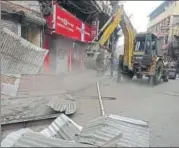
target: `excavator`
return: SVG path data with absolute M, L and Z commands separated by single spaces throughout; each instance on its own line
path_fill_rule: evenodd
M 135 75 L 138 79 L 142 79 L 144 76 L 148 77 L 148 82 L 153 85 L 157 84 L 162 80 L 167 83 L 168 79 L 168 74 L 167 69 L 164 62 L 163 56 L 159 54 L 159 43 L 158 38 L 154 34 L 149 32 L 137 33 L 134 28 L 130 21 L 129 17 L 127 15 L 124 10 L 123 5 L 120 5 L 117 10 L 102 28 L 99 33 L 104 32 L 98 42 L 93 41 L 87 50 L 86 59 L 92 63 L 87 65 L 91 65 L 98 70 L 104 70 L 108 62 L 111 53 L 109 53 L 107 49 L 104 48 L 104 45 L 110 37 L 114 31 L 116 27 L 120 24 L 120 26 L 124 35 L 124 54 L 119 56 L 119 62 L 117 80 L 119 82 L 122 76 L 131 80 Z

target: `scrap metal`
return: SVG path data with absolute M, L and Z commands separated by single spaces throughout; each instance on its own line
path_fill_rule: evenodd
M 65 115 L 63 114 L 61 114 L 58 118 L 53 121 L 51 125 L 47 128 L 46 128 L 39 133 L 43 134 L 45 136 L 50 137 L 54 137 L 59 139 L 70 140 L 74 140 L 75 135 L 80 133 L 83 127 L 81 126 L 80 126 L 72 120 Z
M 81 133 L 76 138 L 77 141 L 83 143 L 91 144 L 95 146 L 98 146 L 103 145 L 108 141 L 113 138 L 120 133 L 122 133 L 122 138 L 118 138 L 120 139 L 116 142 L 117 147 L 149 147 L 149 128 L 148 123 L 140 120 L 137 120 L 119 116 L 115 115 L 105 115 L 93 120 L 88 123 L 86 127 L 84 127 Z
M 48 50 L 43 49 L 33 44 L 14 33 L 6 28 L 1 27 L 1 47 L 0 51 L 1 59 L 1 74 L 37 74 L 39 71 L 43 63 L 45 57 L 48 51 Z
M 101 113 L 102 116 L 106 115 L 105 114 L 104 107 L 101 96 L 99 85 L 98 81 L 96 82 L 98 95 L 100 105 Z
M 53 109 L 54 111 L 59 112 L 63 112 L 67 115 L 74 114 L 76 111 L 76 103 L 75 101 L 71 99 L 64 99 L 57 97 L 55 99 L 51 99 L 48 103 L 47 106 Z M 69 98 L 69 96 L 67 97 Z
M 78 142 L 64 140 L 51 137 L 47 137 L 39 133 L 33 131 L 29 129 L 21 129 L 21 130 L 10 133 L 1 143 L 1 146 L 4 147 L 93 147 L 91 146 L 86 144 L 76 143 Z

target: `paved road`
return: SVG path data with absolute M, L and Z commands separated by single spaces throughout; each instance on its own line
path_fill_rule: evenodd
M 131 82 L 127 81 L 123 81 L 119 84 L 116 84 L 116 82 L 109 80 L 107 80 L 101 84 L 101 92 L 103 96 L 113 96 L 117 98 L 117 100 L 105 100 L 104 103 L 106 113 L 111 113 L 133 118 L 148 121 L 150 126 L 150 142 L 151 146 L 179 146 L 179 130 L 178 126 L 179 120 L 179 106 L 178 108 L 179 100 L 179 80 L 172 80 L 167 83 L 161 83 L 160 85 L 153 87 L 149 86 L 146 81 L 140 81 L 132 80 Z M 83 98 L 85 99 L 78 99 L 78 103 L 79 107 L 77 112 L 73 118 L 77 123 L 84 125 L 91 119 L 100 115 L 100 111 L 98 101 L 99 100 Z M 97 94 L 95 83 L 93 86 L 82 92 L 80 94 L 88 95 L 92 95 Z
M 153 87 L 149 86 L 146 81 L 135 81 L 137 80 L 127 81 L 123 80 L 119 85 L 114 80 L 106 78 L 105 81 L 100 83 L 102 96 L 112 96 L 118 98 L 115 100 L 104 100 L 104 104 L 106 113 L 111 113 L 133 118 L 148 121 L 150 126 L 150 142 L 151 146 L 179 146 L 179 130 L 178 126 L 179 120 L 179 106 L 178 108 L 179 100 L 179 80 L 172 80 L 167 83 L 161 83 L 160 85 Z M 99 106 L 98 99 L 91 99 L 87 97 L 81 98 L 76 98 L 77 106 L 77 112 L 71 118 L 79 124 L 84 126 L 88 121 L 96 117 L 100 116 L 100 110 Z M 97 78 L 95 73 L 87 76 L 65 80 L 64 83 L 66 89 L 76 92 L 79 95 L 97 95 L 96 86 L 95 82 Z M 36 98 L 29 97 L 28 100 L 32 100 L 28 104 L 37 108 L 36 112 L 43 114 L 42 111 L 47 114 L 48 110 L 45 109 L 45 102 L 40 102 L 40 107 L 39 102 Z M 21 107 L 17 107 L 16 109 L 23 108 L 23 104 L 27 104 L 27 100 L 20 99 L 18 102 L 18 99 L 13 101 L 17 103 L 21 102 Z M 51 90 L 52 94 L 64 92 L 64 90 Z M 38 131 L 44 128 L 39 126 L 37 127 L 33 126 L 34 130 Z M 36 94 L 40 95 L 41 92 L 32 92 L 31 94 Z M 50 93 L 50 90 L 48 93 L 46 90 L 46 94 Z M 49 96 L 45 98 L 51 98 Z M 12 105 L 12 107 L 16 105 Z

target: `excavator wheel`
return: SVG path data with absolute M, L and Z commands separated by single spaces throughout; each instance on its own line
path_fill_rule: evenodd
M 132 80 L 134 75 L 135 74 L 131 71 L 128 71 L 128 72 L 125 76 L 128 80 Z

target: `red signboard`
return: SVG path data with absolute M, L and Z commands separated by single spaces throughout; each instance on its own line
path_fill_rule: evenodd
M 85 24 L 80 20 L 70 13 L 64 9 L 59 6 L 55 4 L 54 6 L 53 19 L 54 26 L 55 32 L 56 34 L 60 34 L 70 38 L 84 42 L 88 42 L 91 41 L 91 29 L 89 25 Z

